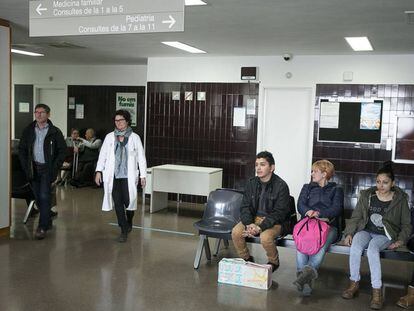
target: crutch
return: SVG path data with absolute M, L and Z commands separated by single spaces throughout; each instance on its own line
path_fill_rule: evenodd
M 74 179 L 78 168 L 78 157 L 79 153 L 77 152 L 75 153 L 74 151 L 72 166 L 72 179 Z

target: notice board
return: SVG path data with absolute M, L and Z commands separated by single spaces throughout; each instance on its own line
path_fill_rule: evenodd
M 326 98 L 320 100 L 318 141 L 345 142 L 356 143 L 381 143 L 382 114 L 383 101 L 379 99 L 374 100 L 370 99 L 342 100 Z

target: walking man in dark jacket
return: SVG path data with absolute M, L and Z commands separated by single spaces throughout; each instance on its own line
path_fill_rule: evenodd
M 290 210 L 289 206 L 290 200 L 289 189 L 286 183 L 280 177 L 273 173 L 275 169 L 275 162 L 273 156 L 270 152 L 264 151 L 256 155 L 256 177 L 252 178 L 247 182 L 241 208 L 241 221 L 233 228 L 232 235 L 232 239 L 239 256 L 245 260 L 249 261 L 253 261 L 246 244 L 245 238 L 260 235 L 261 243 L 266 252 L 268 259 L 268 263 L 272 265 L 272 271 L 275 271 L 279 266 L 279 261 L 278 252 L 274 241 L 276 237 L 281 235 L 283 223 L 289 220 Z
M 35 234 L 35 239 L 44 239 L 46 235 L 46 231 L 52 227 L 52 223 L 50 215 L 51 207 L 51 185 L 56 179 L 66 155 L 66 144 L 63 135 L 59 128 L 55 127 L 49 119 L 50 113 L 50 109 L 47 105 L 39 104 L 35 108 L 35 120 L 24 129 L 19 146 L 19 156 L 21 164 L 32 187 L 40 213 L 39 224 Z

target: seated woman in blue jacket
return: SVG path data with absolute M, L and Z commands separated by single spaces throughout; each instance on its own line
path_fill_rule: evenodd
M 306 296 L 310 295 L 312 291 L 312 281 L 318 277 L 317 271 L 323 260 L 326 252 L 330 245 L 337 240 L 339 233 L 339 223 L 343 208 L 344 194 L 342 188 L 338 187 L 335 182 L 328 182 L 334 174 L 334 166 L 329 160 L 320 160 L 313 163 L 311 175 L 312 181 L 308 184 L 304 185 L 299 196 L 298 203 L 298 211 L 302 218 L 307 216 L 311 218 L 315 217 L 328 222 L 330 225 L 330 230 L 326 242 L 316 255 L 307 255 L 297 251 L 297 278 L 293 283 L 302 294 Z

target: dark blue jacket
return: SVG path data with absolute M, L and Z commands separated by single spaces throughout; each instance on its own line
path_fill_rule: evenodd
M 324 187 L 320 187 L 317 183 L 313 182 L 304 185 L 299 196 L 298 203 L 298 211 L 303 218 L 307 212 L 307 211 L 312 210 L 318 211 L 320 214 L 319 218 L 327 218 L 331 220 L 335 219 L 336 221 L 342 214 L 343 210 L 344 194 L 342 188 L 338 187 L 335 182 L 330 182 L 326 185 Z M 339 228 L 339 224 L 335 222 L 333 225 Z

